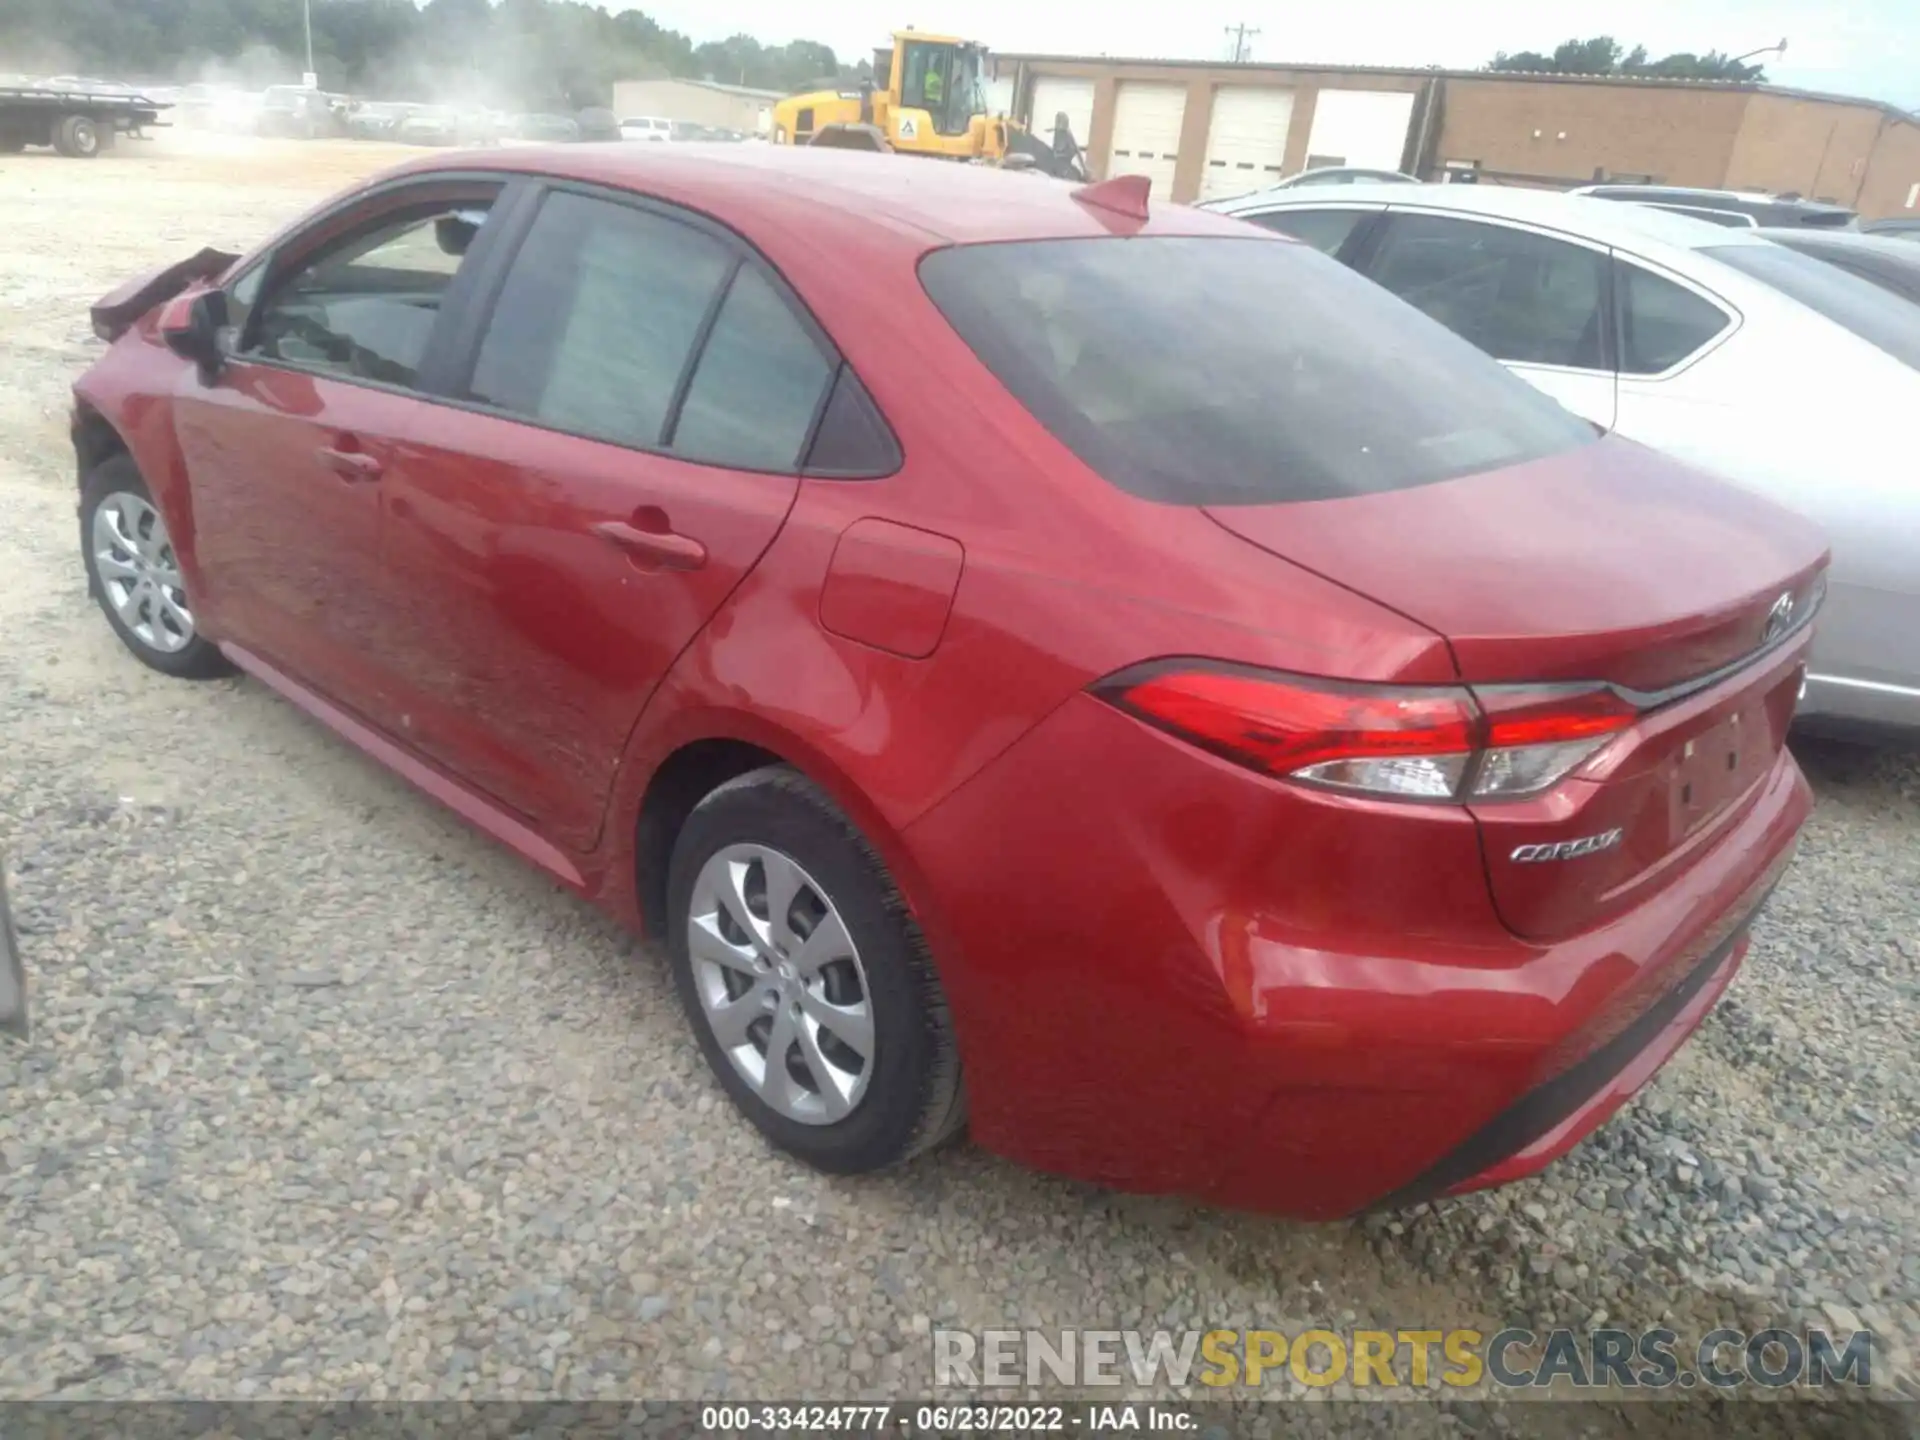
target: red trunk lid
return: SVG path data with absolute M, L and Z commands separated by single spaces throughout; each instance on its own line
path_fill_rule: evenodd
M 1791 719 L 1808 632 L 1803 628 L 1767 647 L 1782 596 L 1793 597 L 1801 614 L 1826 556 L 1825 541 L 1813 525 L 1761 499 L 1627 441 L 1609 437 L 1573 453 L 1486 474 L 1388 493 L 1288 505 L 1209 508 L 1213 520 L 1250 542 L 1361 593 L 1445 635 L 1468 686 L 1533 682 L 1604 682 L 1647 696 L 1648 712 L 1631 731 L 1542 797 L 1475 804 L 1495 900 L 1508 924 L 1519 934 L 1548 939 L 1601 922 L 1664 882 L 1733 818 L 1773 767 Z M 1723 671 L 1721 679 L 1678 696 L 1660 694 Z M 1565 842 L 1593 842 L 1565 858 L 1540 856 Z

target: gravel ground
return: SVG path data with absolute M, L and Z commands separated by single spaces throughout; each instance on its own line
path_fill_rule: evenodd
M 1808 748 L 1820 808 L 1739 982 L 1700 1034 L 1629 1110 L 1540 1180 L 1410 1213 L 1315 1228 L 1128 1197 L 1026 1173 L 964 1146 L 878 1180 L 830 1181 L 772 1155 L 729 1110 L 699 1064 L 659 959 L 250 682 L 170 683 L 127 658 L 86 599 L 75 542 L 65 387 L 94 351 L 83 307 L 124 275 L 208 243 L 242 245 L 395 151 L 345 144 L 195 148 L 180 141 L 87 164 L 34 155 L 0 160 L 0 568 L 0 833 L 35 989 L 37 1036 L 0 1057 L 0 1397 L 895 1396 L 930 1390 L 930 1325 L 1144 1328 L 1669 1323 L 1684 1334 L 1781 1321 L 1873 1326 L 1886 1340 L 1875 1379 L 1911 1386 L 1920 1315 L 1920 1111 L 1912 1039 L 1920 1024 L 1920 756 Z

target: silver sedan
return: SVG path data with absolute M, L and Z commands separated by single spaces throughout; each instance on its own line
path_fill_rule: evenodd
M 1677 456 L 1801 511 L 1824 527 L 1834 547 L 1831 579 L 1800 714 L 1811 728 L 1920 731 L 1920 486 L 1912 461 L 1912 422 L 1920 407 L 1920 307 L 1854 274 L 1761 237 L 1648 207 L 1588 197 L 1482 185 L 1358 185 L 1277 189 L 1203 206 L 1304 240 L 1365 274 L 1465 337 L 1594 425 Z

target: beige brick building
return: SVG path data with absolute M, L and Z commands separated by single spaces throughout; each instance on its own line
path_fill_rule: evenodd
M 1255 189 L 1314 164 L 1337 163 L 1406 170 L 1431 179 L 1470 167 L 1486 182 L 1568 187 L 1604 178 L 1791 193 L 1848 204 L 1870 218 L 1920 213 L 1920 117 L 1877 102 L 1740 83 L 1341 67 L 1307 67 L 1004 54 L 992 58 L 991 88 L 1016 117 L 1049 131 L 1056 113 L 1064 113 L 1099 174 L 1147 173 L 1158 191 L 1182 201 Z
M 613 88 L 613 109 L 617 117 L 647 117 L 689 122 L 752 134 L 765 131 L 771 105 L 780 98 L 779 92 L 699 80 L 665 78 L 616 82 Z

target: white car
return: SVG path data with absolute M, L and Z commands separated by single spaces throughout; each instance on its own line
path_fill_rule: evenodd
M 1479 185 L 1354 186 L 1322 191 L 1294 188 L 1212 202 L 1203 207 L 1291 235 L 1350 265 L 1464 336 L 1584 418 L 1775 498 L 1822 524 L 1834 548 L 1831 579 L 1800 714 L 1814 724 L 1920 730 L 1920 483 L 1913 460 L 1912 417 L 1920 411 L 1920 308 L 1857 277 L 1761 237 L 1648 207 L 1542 191 Z
M 619 119 L 621 139 L 660 142 L 669 142 L 673 140 L 672 124 L 669 120 L 657 117 L 631 117 Z
M 1349 166 L 1322 166 L 1301 171 L 1274 184 L 1261 193 L 1317 186 L 1338 186 L 1373 183 L 1384 184 L 1423 184 L 1417 177 L 1399 171 Z M 1251 196 L 1242 196 L 1237 199 L 1251 199 Z

